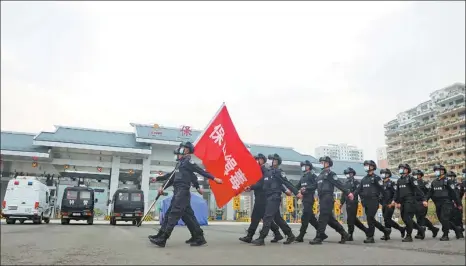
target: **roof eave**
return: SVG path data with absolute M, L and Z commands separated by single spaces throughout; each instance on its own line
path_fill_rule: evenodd
M 25 151 L 21 151 L 5 150 L 1 149 L 0 152 L 3 155 L 18 156 L 27 157 L 31 157 L 46 158 L 50 158 L 50 154 L 48 153 L 37 152 Z
M 56 147 L 65 148 L 82 149 L 86 150 L 105 151 L 113 152 L 130 153 L 150 155 L 152 152 L 150 148 L 146 149 L 131 148 L 115 147 L 108 146 L 92 145 L 86 144 L 68 143 L 52 141 L 33 140 L 33 145 L 39 146 Z

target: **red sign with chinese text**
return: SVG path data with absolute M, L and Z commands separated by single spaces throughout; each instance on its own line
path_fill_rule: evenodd
M 259 165 L 241 140 L 234 126 L 227 109 L 224 105 L 205 131 L 204 131 L 195 147 L 195 154 L 202 162 L 208 172 L 224 181 L 221 185 L 209 180 L 211 188 L 216 200 L 217 205 L 221 208 L 226 204 L 235 196 L 241 193 L 245 187 L 255 184 L 263 176 Z

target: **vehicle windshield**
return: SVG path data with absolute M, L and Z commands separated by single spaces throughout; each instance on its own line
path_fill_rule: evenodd
M 66 199 L 69 199 L 73 200 L 77 199 L 78 195 L 78 192 L 76 191 L 68 190 L 66 195 Z
M 89 191 L 80 191 L 80 199 L 84 200 L 88 200 L 91 199 L 91 192 Z
M 131 201 L 140 202 L 142 200 L 142 196 L 141 193 L 131 193 Z

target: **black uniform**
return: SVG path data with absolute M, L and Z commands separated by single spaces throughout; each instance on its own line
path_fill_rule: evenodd
M 461 202 L 458 198 L 455 192 L 455 187 L 452 181 L 447 179 L 443 176 L 441 176 L 432 181 L 429 192 L 426 198 L 427 200 L 432 199 L 436 207 L 436 213 L 439 220 L 442 225 L 443 236 L 440 240 L 448 240 L 448 235 L 450 228 L 450 220 L 452 215 L 453 205 L 454 201 L 458 206 L 462 206 Z
M 384 233 L 385 238 L 387 238 L 388 232 L 383 225 L 376 220 L 375 216 L 379 207 L 379 200 L 384 197 L 383 181 L 379 176 L 374 173 L 373 174 L 369 174 L 363 177 L 360 184 L 355 192 L 355 196 L 358 195 L 361 197 L 363 206 L 364 206 L 368 227 L 366 235 L 368 239 L 373 240 L 375 230 L 376 226 L 380 231 Z
M 252 240 L 253 235 L 254 235 L 261 220 L 264 216 L 265 212 L 266 201 L 267 201 L 265 193 L 263 189 L 264 181 L 264 177 L 269 170 L 264 163 L 264 165 L 261 165 L 261 169 L 263 177 L 255 184 L 250 187 L 254 192 L 254 203 L 253 210 L 251 216 L 251 222 L 249 227 L 247 231 L 247 236 L 240 238 L 240 240 L 246 242 L 250 243 Z M 271 225 L 271 229 L 274 234 L 279 239 L 281 235 L 279 231 L 279 228 L 274 221 Z
M 348 233 L 351 241 L 355 226 L 362 230 L 367 235 L 367 229 L 357 217 L 357 212 L 359 201 L 357 196 L 352 200 L 347 199 L 347 196 L 342 194 L 340 200 L 341 207 L 346 203 L 347 222 L 348 228 Z M 344 184 L 345 187 L 349 192 L 354 193 L 357 189 L 360 184 L 361 183 L 353 178 L 355 177 L 348 177 Z
M 424 231 L 417 223 L 414 223 L 413 219 L 416 212 L 416 202 L 415 195 L 425 201 L 425 196 L 423 192 L 418 188 L 418 182 L 413 176 L 409 175 L 402 175 L 397 181 L 396 185 L 396 189 L 395 202 L 401 204 L 401 208 L 400 210 L 402 219 L 405 223 L 406 227 L 407 240 L 412 240 L 412 231 L 414 227 L 423 235 Z
M 436 237 L 439 230 L 439 229 L 435 227 L 427 217 L 428 207 L 424 207 L 423 203 L 422 203 L 429 190 L 430 184 L 425 181 L 422 178 L 417 180 L 419 189 L 423 191 L 423 195 L 422 196 L 417 193 L 415 193 L 416 205 L 416 220 L 418 225 L 422 227 L 426 227 L 431 231 L 432 231 L 434 239 Z M 422 239 L 425 237 L 418 230 L 418 233 L 415 238 Z
M 284 185 L 289 189 L 296 195 L 298 192 L 295 187 L 291 185 L 286 179 L 285 172 L 279 168 L 271 167 L 266 173 L 264 177 L 263 189 L 265 193 L 266 199 L 265 213 L 263 219 L 263 226 L 259 238 L 251 242 L 256 245 L 264 245 L 264 240 L 268 234 L 274 220 L 278 225 L 288 237 L 287 241 L 284 243 L 288 244 L 292 242 L 295 238 L 293 234 L 291 229 L 281 216 L 280 212 L 281 196 L 282 192 L 285 190 L 283 186 Z
M 312 171 L 308 171 L 304 173 L 296 187 L 300 191 L 303 196 L 302 200 L 303 208 L 303 212 L 301 217 L 301 221 L 300 234 L 298 238 L 302 238 L 306 232 L 309 224 L 310 223 L 317 231 L 318 227 L 318 222 L 313 211 L 313 207 L 315 199 L 314 198 L 317 187 L 317 177 Z
M 310 242 L 310 244 L 321 244 L 323 239 L 325 238 L 325 232 L 327 225 L 336 230 L 342 237 L 340 243 L 345 243 L 349 236 L 342 226 L 335 218 L 333 214 L 334 204 L 334 188 L 336 187 L 340 190 L 346 195 L 350 193 L 338 179 L 337 175 L 332 171 L 328 168 L 326 168 L 318 175 L 317 182 L 318 186 L 317 190 L 319 198 L 319 211 L 318 228 L 315 239 Z
M 381 202 L 385 228 L 389 229 L 394 228 L 400 231 L 402 237 L 406 236 L 405 235 L 405 228 L 401 226 L 392 219 L 395 210 L 394 206 L 388 206 L 395 200 L 396 190 L 396 183 L 389 179 L 385 179 L 383 183 L 384 192 L 384 196 Z M 385 235 L 382 240 L 388 240 Z
M 191 199 L 190 190 L 191 183 L 193 179 L 193 171 L 209 179 L 214 180 L 215 178 L 210 174 L 206 172 L 196 164 L 192 160 L 190 155 L 183 156 L 178 163 L 178 167 L 175 171 L 174 177 L 172 179 L 168 180 L 164 187 L 166 188 L 172 185 L 174 186 L 174 194 L 170 210 L 165 219 L 167 219 L 165 226 L 162 226 L 160 230 L 163 231 L 161 238 L 151 239 L 151 242 L 160 246 L 165 246 L 166 241 L 170 236 L 179 219 L 184 215 L 190 216 L 188 212 L 187 214 L 185 209 L 189 208 Z M 197 241 L 206 243 L 200 226 L 195 217 L 190 218 L 195 224 Z
M 192 237 L 185 242 L 189 244 L 196 240 L 196 230 L 198 230 L 197 234 L 203 234 L 203 230 L 200 227 L 196 228 L 196 223 L 192 219 L 195 215 L 191 205 L 188 205 L 181 219 L 187 227 Z M 199 189 L 200 187 L 196 175 L 192 173 L 191 183 L 194 188 Z M 156 178 L 156 181 L 167 181 L 170 176 L 171 176 L 173 172 L 164 175 Z M 166 211 L 166 214 L 170 213 L 175 197 L 173 196 L 169 207 Z M 156 235 L 150 235 L 149 238 L 160 237 L 164 231 L 160 230 Z M 166 227 L 168 219 L 164 218 L 162 223 L 162 227 Z
M 460 238 L 464 237 L 462 233 L 463 230 L 464 231 L 463 227 L 462 216 L 463 211 L 458 208 L 458 205 L 455 205 L 452 211 L 452 216 L 451 221 L 453 225 L 461 230 L 461 233 L 457 233 L 457 238 Z M 464 194 L 464 188 L 461 183 L 457 183 L 456 181 L 452 181 L 455 187 L 454 191 L 455 191 L 457 198 L 461 201 L 462 198 Z

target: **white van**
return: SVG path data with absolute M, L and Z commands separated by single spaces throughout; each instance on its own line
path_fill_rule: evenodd
M 50 198 L 51 198 L 49 189 L 45 184 L 39 181 L 36 177 L 26 176 L 19 176 L 9 181 L 2 206 L 2 214 L 6 219 L 7 224 L 14 224 L 18 219 L 22 224 L 26 220 L 32 220 L 34 224 L 40 224 L 43 220 L 46 224 L 50 222 L 51 213 Z

